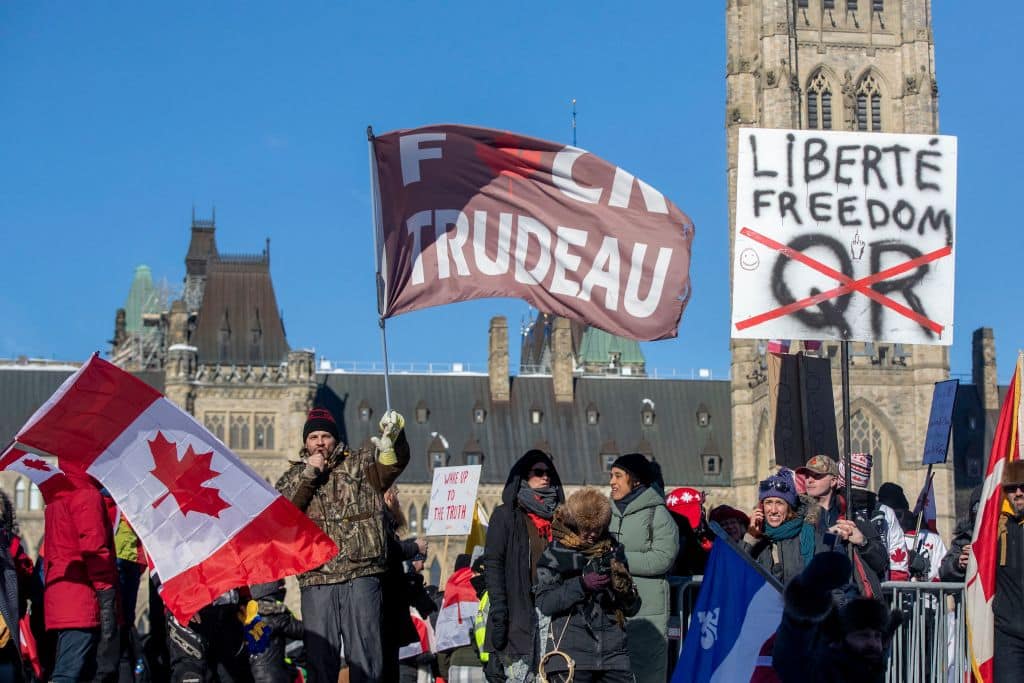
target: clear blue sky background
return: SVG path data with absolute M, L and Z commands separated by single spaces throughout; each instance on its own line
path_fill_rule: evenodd
M 725 167 L 725 1 L 694 0 L 652 3 L 422 3 L 112 3 L 7 2 L 0 4 L 0 225 L 4 255 L 0 307 L 0 357 L 33 356 L 77 360 L 108 346 L 116 308 L 124 305 L 135 266 L 142 263 L 180 288 L 193 204 L 201 218 L 217 206 L 218 244 L 225 252 L 257 252 L 270 236 L 274 280 L 290 343 L 335 360 L 378 360 L 381 355 L 375 309 L 365 126 L 384 131 L 443 121 L 507 129 L 553 140 L 570 141 L 570 98 L 579 98 L 579 145 L 646 179 L 692 216 L 697 226 L 693 265 L 694 294 L 676 340 L 644 344 L 649 367 L 684 371 L 704 367 L 727 377 L 729 362 L 728 216 Z M 1024 333 L 1020 202 L 1022 94 L 1014 75 L 1022 64 L 1020 32 L 1024 9 L 1019 2 L 998 3 L 997 21 L 970 2 L 933 2 L 942 133 L 959 136 L 959 189 L 954 372 L 970 372 L 970 332 L 980 325 L 995 327 L 1001 381 L 1007 381 Z M 490 299 L 408 314 L 389 322 L 391 360 L 487 362 L 487 323 L 492 315 L 505 315 L 514 334 L 528 309 L 521 301 Z

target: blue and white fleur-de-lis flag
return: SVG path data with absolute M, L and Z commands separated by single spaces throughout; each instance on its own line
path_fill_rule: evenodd
M 706 568 L 702 585 L 684 642 L 684 646 L 672 678 L 672 683 L 763 681 L 774 679 L 774 672 L 771 668 L 770 647 L 783 613 L 783 600 L 778 588 L 759 572 L 726 541 L 719 539 L 714 543 Z

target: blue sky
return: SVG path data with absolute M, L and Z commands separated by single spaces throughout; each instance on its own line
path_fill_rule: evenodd
M 218 244 L 224 252 L 256 252 L 271 237 L 272 272 L 290 343 L 337 361 L 373 361 L 381 358 L 375 303 L 365 127 L 371 123 L 377 132 L 449 121 L 499 128 L 548 139 L 570 141 L 570 98 L 579 100 L 579 145 L 633 172 L 662 191 L 693 218 L 697 227 L 692 271 L 694 294 L 675 340 L 643 344 L 649 367 L 689 372 L 703 366 L 726 378 L 729 362 L 728 214 L 725 169 L 725 2 L 703 1 L 654 3 L 447 3 L 429 8 L 426 3 L 2 3 L 0 9 L 0 228 L 5 257 L 0 300 L 0 358 L 24 355 L 75 360 L 108 348 L 116 308 L 124 305 L 135 266 L 145 263 L 176 287 L 182 282 L 192 206 L 201 218 L 217 207 Z M 1017 116 L 1024 103 L 1013 76 L 1021 63 L 1021 4 L 1004 2 L 994 23 L 971 2 L 933 2 L 942 133 L 959 136 L 958 243 L 953 373 L 970 373 L 970 331 L 981 325 L 995 327 L 1000 380 L 1007 381 L 1024 333 L 1020 258 L 1024 242 L 1014 213 L 1022 170 Z M 528 307 L 518 300 L 487 300 L 410 313 L 388 322 L 391 360 L 486 363 L 488 320 L 504 314 L 514 335 Z

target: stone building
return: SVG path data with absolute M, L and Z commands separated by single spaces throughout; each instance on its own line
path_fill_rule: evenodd
M 727 0 L 727 91 L 726 114 L 730 227 L 735 217 L 738 128 L 743 127 L 927 133 L 938 131 L 938 101 L 930 0 Z M 910 494 L 921 487 L 925 470 L 920 466 L 934 383 L 949 377 L 949 360 L 947 347 L 851 343 L 851 431 L 853 452 L 872 452 L 875 456 L 874 485 L 889 480 L 900 482 Z M 748 340 L 733 340 L 731 345 L 733 480 L 740 499 L 752 499 L 756 482 L 774 465 L 764 345 Z M 952 464 L 937 468 L 935 480 L 940 532 L 952 530 L 954 481 Z M 836 407 L 840 407 L 839 343 L 824 347 L 832 362 Z M 842 428 L 841 411 L 836 422 Z

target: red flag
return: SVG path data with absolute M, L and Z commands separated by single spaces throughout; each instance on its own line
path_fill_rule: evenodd
M 917 499 L 913 513 L 915 517 L 923 513 L 923 517 L 921 526 L 932 532 L 937 533 L 937 511 L 934 492 L 933 474 L 927 478 Z
M 60 494 L 74 489 L 74 486 L 57 464 L 53 458 L 45 459 L 37 455 L 18 448 L 12 445 L 0 457 L 0 470 L 16 472 L 26 477 L 38 487 L 45 503 L 49 504 Z
M 371 141 L 371 174 L 377 201 L 376 234 L 381 314 L 386 317 L 431 306 L 485 297 L 520 297 L 544 312 L 570 318 L 631 339 L 648 340 L 676 337 L 680 318 L 690 295 L 689 262 L 694 230 L 691 220 L 656 190 L 627 172 L 579 148 L 495 130 L 456 125 L 439 125 L 382 134 Z
M 1001 409 L 984 482 L 980 506 L 972 539 L 972 548 L 966 572 L 966 589 L 965 610 L 972 665 L 977 680 L 983 683 L 992 683 L 993 677 L 994 633 L 993 600 L 995 589 L 997 558 L 997 540 L 1004 498 L 1001 489 L 1002 473 L 1006 462 L 1019 459 L 1019 426 L 1021 361 L 1019 357 L 1016 370 Z
M 61 468 L 80 470 L 102 482 L 141 539 L 160 585 L 162 599 L 182 624 L 221 593 L 236 587 L 271 581 L 318 567 L 337 553 L 337 547 L 310 520 L 245 464 L 199 423 L 146 384 L 95 355 L 34 414 L 16 437 L 16 448 L 59 457 Z

